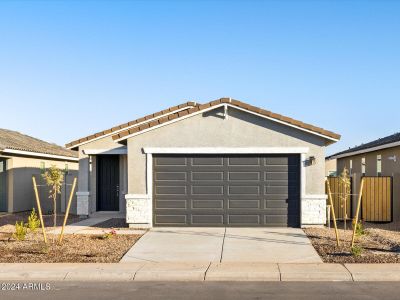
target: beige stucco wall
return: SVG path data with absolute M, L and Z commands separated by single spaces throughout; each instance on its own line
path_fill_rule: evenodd
M 129 138 L 127 142 L 128 150 L 128 194 L 146 194 L 146 156 L 143 152 L 143 147 L 309 147 L 308 156 L 314 156 L 317 164 L 306 167 L 306 194 L 324 194 L 325 159 L 325 140 L 321 137 L 247 113 L 229 107 L 229 117 L 224 119 L 221 114 L 223 110 L 197 115 L 145 133 Z
M 362 157 L 365 157 L 366 167 L 366 176 L 377 176 L 377 155 L 382 155 L 382 176 L 393 176 L 393 217 L 395 221 L 400 220 L 400 147 L 394 147 L 390 148 L 357 155 L 338 159 L 337 167 L 338 173 L 342 172 L 345 166 L 348 170 L 350 167 L 350 160 L 352 160 L 352 176 L 355 178 L 353 186 L 353 190 L 358 193 L 361 175 L 361 161 Z M 388 158 L 392 157 L 396 155 L 396 162 Z M 353 208 L 355 204 L 355 197 L 353 197 Z
M 78 163 L 38 158 L 20 157 L 13 157 L 7 160 L 7 182 L 8 186 L 7 190 L 8 206 L 8 212 L 14 212 L 30 210 L 34 207 L 36 202 L 33 190 L 32 176 L 36 177 L 38 184 L 43 185 L 44 183 L 41 177 L 41 170 L 40 168 L 41 162 L 45 162 L 45 167 L 47 168 L 53 165 L 61 169 L 65 169 L 65 164 L 68 164 L 69 174 L 66 178 L 66 183 L 71 184 L 74 177 L 78 177 Z M 53 209 L 51 202 L 48 198 L 48 188 L 40 186 L 39 191 L 43 213 Z M 67 185 L 66 190 L 64 184 L 57 204 L 58 208 L 58 211 L 64 210 L 71 186 Z M 71 208 L 71 213 L 76 214 L 76 201 L 74 198 Z

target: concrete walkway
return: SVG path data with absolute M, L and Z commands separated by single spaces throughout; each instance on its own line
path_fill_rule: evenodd
M 175 228 L 153 228 L 140 239 L 126 254 L 122 259 L 121 263 L 134 262 L 217 262 L 245 262 L 250 263 L 254 262 L 271 263 L 322 263 L 321 259 L 302 230 L 295 228 Z
M 108 264 L 29 264 L 0 264 L 0 281 L 35 280 L 56 281 L 176 281 L 400 281 L 400 264 L 307 264 L 272 264 L 260 262 L 248 263 L 220 263 L 216 262 L 192 263 L 147 263 Z

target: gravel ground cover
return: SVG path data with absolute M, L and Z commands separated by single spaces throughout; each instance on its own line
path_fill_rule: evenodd
M 392 231 L 376 228 L 368 228 L 364 230 L 366 234 L 356 237 L 355 246 L 361 249 L 361 254 L 355 255 L 352 253 L 350 247 L 352 234 L 352 230 L 347 230 L 339 229 L 339 234 L 341 241 L 341 245 L 337 248 L 334 229 L 322 228 L 308 228 L 304 230 L 310 239 L 312 244 L 325 263 L 400 263 L 400 232 Z

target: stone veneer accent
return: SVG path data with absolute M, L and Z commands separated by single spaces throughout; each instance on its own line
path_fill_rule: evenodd
M 89 203 L 90 193 L 88 192 L 78 192 L 76 193 L 77 197 L 77 215 L 88 216 L 89 214 Z
M 301 214 L 302 212 L 301 221 L 302 225 L 322 225 L 326 223 L 326 195 L 306 195 L 302 197 L 301 208 Z
M 151 196 L 144 194 L 125 194 L 126 204 L 126 222 L 129 224 L 146 224 L 152 226 L 151 216 L 152 218 Z

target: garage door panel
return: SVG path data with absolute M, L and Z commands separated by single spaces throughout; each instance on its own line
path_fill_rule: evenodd
M 223 195 L 224 193 L 224 186 L 218 185 L 213 186 L 209 185 L 202 186 L 198 185 L 191 187 L 191 194 L 194 195 Z
M 156 181 L 181 181 L 186 182 L 187 180 L 186 172 L 157 172 L 155 178 Z
M 230 214 L 228 216 L 228 224 L 235 225 L 242 225 L 240 226 L 247 225 L 260 225 L 260 215 L 256 214 L 252 214 L 246 215 L 242 214 L 238 215 Z
M 231 181 L 260 181 L 260 172 L 228 172 L 228 180 Z
M 194 157 L 196 158 L 192 158 L 192 166 L 223 166 L 223 157 Z
M 186 186 L 157 186 L 155 190 L 155 194 L 158 195 L 185 195 L 187 194 L 187 190 Z
M 183 214 L 175 215 L 163 215 L 157 214 L 154 221 L 155 225 L 159 225 L 157 224 L 164 225 L 186 225 L 187 223 L 187 216 Z
M 191 180 L 194 181 L 223 181 L 224 175 L 224 173 L 222 172 L 191 172 Z
M 224 216 L 223 214 L 215 215 L 201 215 L 193 214 L 191 217 L 191 224 L 194 225 L 223 225 L 224 223 Z
M 224 200 L 222 199 L 218 200 L 200 199 L 195 199 L 191 201 L 192 205 L 192 209 L 223 209 L 224 207 Z
M 258 186 L 229 186 L 228 189 L 228 195 L 259 195 L 260 193 L 260 187 Z
M 160 165 L 154 164 L 154 207 L 154 226 L 160 226 L 299 226 L 300 196 L 300 172 L 299 155 L 181 155 L 186 159 L 176 160 L 159 160 Z
M 186 166 L 187 164 L 187 158 L 185 157 L 175 156 L 169 157 L 171 156 L 163 156 L 159 157 L 156 157 L 154 160 L 154 165 L 157 166 Z
M 265 200 L 263 201 L 265 210 L 266 209 L 269 208 L 288 208 L 289 205 L 287 199 L 275 200 L 275 199 L 273 200 Z
M 258 157 L 250 157 L 242 156 L 238 156 L 236 157 L 229 157 L 228 160 L 228 166 L 247 166 L 245 167 L 254 166 L 259 166 L 260 164 L 260 158 Z
M 261 200 L 257 199 L 251 200 L 253 199 L 245 199 L 239 200 L 229 199 L 228 202 L 228 208 L 231 209 L 257 209 L 261 208 Z
M 187 200 L 180 200 L 158 199 L 155 206 L 158 209 L 182 209 L 186 210 L 187 208 Z

